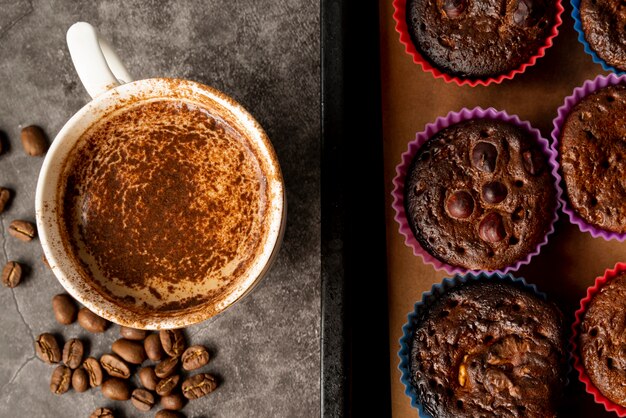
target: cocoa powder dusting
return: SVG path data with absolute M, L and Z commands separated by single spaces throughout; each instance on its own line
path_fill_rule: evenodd
M 130 302 L 137 308 L 176 310 L 209 302 L 252 263 L 265 235 L 267 202 L 266 179 L 259 161 L 248 139 L 227 123 L 208 110 L 182 101 L 162 99 L 143 103 L 118 111 L 90 128 L 79 141 L 65 167 L 65 189 L 60 192 L 63 200 L 62 220 L 68 233 L 67 246 L 86 276 L 107 297 Z M 202 285 L 202 296 L 188 291 Z

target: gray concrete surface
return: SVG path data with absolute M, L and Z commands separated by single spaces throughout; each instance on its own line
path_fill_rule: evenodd
M 188 404 L 184 411 L 187 417 L 319 417 L 320 389 L 319 330 L 320 326 L 319 89 L 319 3 L 304 0 L 206 1 L 153 1 L 0 0 L 0 131 L 5 131 L 10 148 L 0 156 L 0 184 L 17 192 L 8 210 L 0 216 L 0 264 L 11 258 L 31 267 L 23 283 L 13 290 L 0 287 L 0 417 L 87 417 L 97 406 L 113 406 L 120 416 L 153 416 L 135 411 L 129 403 L 107 401 L 98 390 L 54 396 L 48 390 L 51 368 L 34 357 L 33 338 L 40 333 L 51 330 L 66 339 L 76 336 L 88 338 L 90 355 L 101 355 L 118 335 L 117 325 L 101 336 L 89 336 L 76 324 L 64 328 L 54 321 L 49 300 L 63 289 L 40 259 L 42 251 L 38 240 L 24 244 L 5 234 L 10 221 L 17 218 L 34 220 L 35 186 L 42 159 L 25 156 L 18 137 L 21 126 L 38 123 L 53 139 L 66 120 L 89 99 L 74 71 L 65 43 L 65 31 L 76 20 L 90 21 L 113 44 L 135 78 L 162 76 L 186 78 L 212 85 L 233 96 L 251 111 L 266 129 L 277 150 L 285 176 L 289 202 L 289 216 L 283 248 L 271 274 L 248 297 L 218 317 L 186 330 L 191 342 L 208 345 L 215 357 L 206 369 L 222 377 L 222 386 L 208 397 Z

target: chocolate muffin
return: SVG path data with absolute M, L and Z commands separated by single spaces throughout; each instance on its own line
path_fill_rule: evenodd
M 580 17 L 585 38 L 587 42 L 600 58 L 610 65 L 620 70 L 626 71 L 626 3 L 619 0 L 581 0 L 580 5 Z
M 624 339 L 626 328 L 626 307 L 623 303 L 626 299 L 626 273 L 622 273 L 600 288 L 600 292 L 595 295 L 591 301 L 580 326 L 579 345 L 579 352 L 586 372 L 593 384 L 605 397 L 622 406 L 626 407 L 626 347 Z
M 553 0 L 482 0 L 478 1 L 462 0 L 408 0 L 406 12 L 408 31 L 417 50 L 434 66 L 443 72 L 462 78 L 487 78 L 510 72 L 530 60 L 546 42 L 555 20 L 557 3 Z
M 427 309 L 418 320 L 411 348 L 410 367 L 412 382 L 417 391 L 418 399 L 426 412 L 437 418 L 484 417 L 555 417 L 566 377 L 566 358 L 562 316 L 556 307 L 525 290 L 510 283 L 487 281 L 475 281 L 452 288 Z
M 626 85 L 617 85 L 601 89 L 581 100 L 568 115 L 562 128 L 559 146 L 560 165 L 567 195 L 572 207 L 585 222 L 604 230 L 619 233 L 626 233 Z
M 543 241 L 553 222 L 556 205 L 556 191 L 547 156 L 543 153 L 530 133 L 514 125 L 502 121 L 476 119 L 455 124 L 437 133 L 419 149 L 407 173 L 405 187 L 405 207 L 408 221 L 418 242 L 430 254 L 447 264 L 473 270 L 494 270 L 503 268 L 525 257 Z

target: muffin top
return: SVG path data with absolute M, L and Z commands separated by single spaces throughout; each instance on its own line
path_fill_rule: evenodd
M 562 316 L 554 305 L 510 283 L 487 281 L 475 281 L 452 288 L 427 309 L 419 319 L 412 342 L 410 364 L 412 382 L 417 391 L 419 401 L 426 411 L 434 417 L 447 418 L 494 416 L 501 417 L 555 417 L 565 380 L 566 364 Z
M 601 288 L 600 292 L 595 295 L 590 303 L 580 327 L 579 343 L 580 347 L 579 351 L 586 372 L 596 388 L 606 397 L 617 404 L 626 407 L 626 341 L 625 337 L 626 323 L 626 273 L 621 273 Z
M 581 0 L 580 7 L 580 13 L 581 21 L 586 40 L 597 55 L 610 65 L 622 70 L 626 70 L 626 3 L 619 0 Z
M 416 238 L 423 248 L 438 259 L 452 265 L 468 269 L 494 270 L 503 268 L 525 257 L 541 243 L 550 229 L 556 205 L 556 191 L 547 158 L 531 135 L 523 129 L 502 121 L 476 119 L 455 124 L 437 133 L 419 149 L 407 173 L 405 187 L 405 207 L 408 221 Z
M 443 72 L 463 78 L 487 78 L 510 72 L 528 61 L 542 47 L 551 31 L 556 14 L 555 1 L 548 0 L 408 0 L 406 12 L 408 31 L 418 51 L 436 67 Z
M 567 117 L 561 132 L 559 158 L 567 195 L 572 207 L 584 221 L 592 225 L 605 230 L 620 233 L 626 232 L 626 85 L 617 85 L 604 88 L 584 98 L 575 106 Z

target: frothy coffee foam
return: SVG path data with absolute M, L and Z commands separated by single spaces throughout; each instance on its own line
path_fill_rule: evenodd
M 238 278 L 251 264 L 259 252 L 266 232 L 267 181 L 258 158 L 248 140 L 227 123 L 204 108 L 178 100 L 160 99 L 125 108 L 98 122 L 83 134 L 67 163 L 60 193 L 63 204 L 62 220 L 65 224 L 67 248 L 85 276 L 105 296 L 132 309 L 178 310 L 207 303 L 236 284 Z

